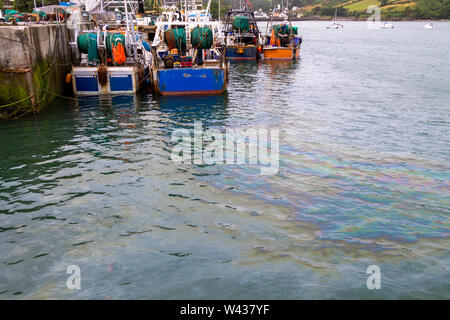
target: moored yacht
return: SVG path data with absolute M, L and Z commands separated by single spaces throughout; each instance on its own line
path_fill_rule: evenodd
M 391 23 L 385 22 L 380 26 L 380 27 L 384 29 L 393 29 L 394 27 Z
M 256 20 L 266 20 L 270 17 L 260 9 L 261 10 L 254 11 L 254 16 Z
M 344 27 L 342 23 L 337 21 L 337 9 L 336 7 L 335 13 L 332 20 L 332 23 L 325 28 L 329 29 L 342 29 Z

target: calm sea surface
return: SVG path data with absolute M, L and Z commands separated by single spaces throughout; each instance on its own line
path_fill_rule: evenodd
M 394 30 L 368 30 L 364 22 L 346 22 L 344 30 L 325 30 L 326 22 L 300 22 L 299 26 L 304 39 L 300 60 L 295 62 L 233 63 L 228 93 L 217 97 L 181 98 L 154 98 L 147 92 L 131 96 L 58 101 L 39 116 L 0 124 L 0 299 L 12 298 L 181 299 L 223 299 L 384 298 L 450 298 L 449 216 L 450 212 L 450 23 L 436 23 L 436 30 L 425 30 L 422 23 L 395 23 Z M 171 134 L 176 128 L 192 129 L 194 121 L 202 121 L 205 128 L 226 129 L 275 128 L 280 129 L 280 169 L 277 175 L 261 176 L 258 168 L 245 165 L 212 165 L 174 164 L 170 159 L 172 147 Z M 71 264 L 81 268 L 81 290 L 66 289 L 67 268 Z M 367 290 L 368 265 L 378 265 L 381 269 L 381 290 Z

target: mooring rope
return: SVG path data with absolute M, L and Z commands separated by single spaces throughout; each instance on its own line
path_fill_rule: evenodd
M 18 104 L 31 98 L 32 97 L 34 96 L 32 95 L 31 95 L 27 97 L 9 104 L 1 105 L 0 108 L 3 108 Z

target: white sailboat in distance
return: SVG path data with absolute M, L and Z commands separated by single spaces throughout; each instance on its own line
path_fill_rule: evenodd
M 335 13 L 332 20 L 333 22 L 325 28 L 330 29 L 342 29 L 344 27 L 343 24 L 337 21 L 337 9 L 336 7 Z

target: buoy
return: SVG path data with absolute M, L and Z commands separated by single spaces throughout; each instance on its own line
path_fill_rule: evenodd
M 70 84 L 71 83 L 72 75 L 73 74 L 70 73 L 66 74 L 66 75 L 65 79 L 66 83 Z
M 151 50 L 151 48 L 149 44 L 147 43 L 149 42 L 143 41 L 142 40 L 142 44 L 145 50 L 150 52 Z

